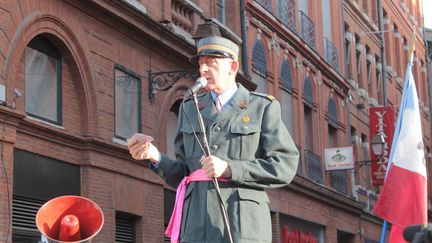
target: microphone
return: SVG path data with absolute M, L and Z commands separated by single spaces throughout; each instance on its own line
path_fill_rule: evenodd
M 189 95 L 193 95 L 199 90 L 202 88 L 206 87 L 208 81 L 207 80 L 205 77 L 199 77 L 194 85 L 193 85 L 189 88 L 187 92 Z
M 427 239 L 429 240 L 425 242 L 430 242 L 431 239 L 432 241 L 432 224 L 414 224 L 416 225 L 411 225 L 406 227 L 403 232 L 403 236 L 405 240 L 410 242 L 414 240 L 416 237 L 419 239 Z M 420 234 L 421 235 L 416 235 L 418 234 Z M 419 238 L 417 237 L 421 237 L 422 238 Z

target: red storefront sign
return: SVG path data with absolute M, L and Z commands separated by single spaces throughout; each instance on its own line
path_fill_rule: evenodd
M 303 232 L 299 230 L 294 230 L 290 231 L 288 227 L 289 226 L 283 226 L 281 229 L 281 242 L 284 243 L 318 243 L 318 239 L 311 234 L 313 233 L 307 232 Z
M 370 148 L 370 154 L 372 162 L 371 170 L 372 180 L 372 185 L 383 185 L 387 168 L 390 150 L 392 144 L 395 127 L 394 122 L 394 112 L 392 107 L 372 107 L 369 109 L 370 121 L 370 136 L 371 140 L 377 133 L 384 137 L 385 143 L 383 155 L 380 161 L 374 154 L 372 148 Z

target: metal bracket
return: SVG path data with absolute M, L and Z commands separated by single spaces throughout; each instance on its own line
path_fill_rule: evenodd
M 198 68 L 191 70 L 174 71 L 158 72 L 153 72 L 149 71 L 149 77 L 148 75 L 149 85 L 149 98 L 151 103 L 153 103 L 156 95 L 158 91 L 165 91 L 171 88 L 179 79 L 184 78 L 191 80 L 196 80 L 200 76 Z

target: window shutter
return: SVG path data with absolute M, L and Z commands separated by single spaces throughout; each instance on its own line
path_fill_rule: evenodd
M 329 124 L 334 127 L 337 128 L 338 119 L 336 103 L 335 102 L 333 99 L 329 99 L 328 104 L 328 116 Z
M 285 60 L 282 64 L 281 71 L 282 87 L 285 88 L 288 92 L 292 93 L 292 77 L 291 70 L 289 64 L 287 60 Z
M 305 104 L 312 108 L 313 104 L 313 94 L 312 83 L 309 77 L 306 77 L 304 81 L 304 94 Z
M 254 45 L 252 57 L 252 63 L 253 71 L 259 75 L 264 78 L 266 78 L 267 72 L 267 68 L 265 52 L 264 44 L 260 40 L 256 40 Z

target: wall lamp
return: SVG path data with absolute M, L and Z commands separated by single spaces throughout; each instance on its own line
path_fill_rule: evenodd
M 374 154 L 376 158 L 377 159 L 370 160 L 356 161 L 356 164 L 359 164 L 359 167 L 354 170 L 356 170 L 360 169 L 364 164 L 368 164 L 374 162 L 380 161 L 384 154 L 385 149 L 385 145 L 386 143 L 382 134 L 378 133 L 377 132 L 370 143 L 372 148 L 373 155 Z

